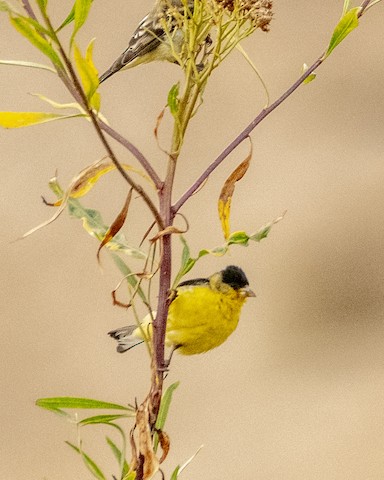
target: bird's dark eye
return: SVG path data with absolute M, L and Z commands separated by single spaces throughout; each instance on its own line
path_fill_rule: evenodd
M 222 272 L 222 281 L 227 284 L 231 286 L 233 289 L 237 290 L 246 286 L 249 285 L 248 279 L 242 269 L 236 266 L 231 265 L 226 267 Z

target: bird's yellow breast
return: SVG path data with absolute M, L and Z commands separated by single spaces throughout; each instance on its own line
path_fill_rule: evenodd
M 245 297 L 232 289 L 224 293 L 211 289 L 208 285 L 180 287 L 177 292 L 177 296 L 172 302 L 169 309 L 167 324 L 166 339 L 167 346 L 179 346 L 178 351 L 183 354 L 189 355 L 203 353 L 222 344 L 236 328 L 238 324 L 241 308 L 245 301 Z

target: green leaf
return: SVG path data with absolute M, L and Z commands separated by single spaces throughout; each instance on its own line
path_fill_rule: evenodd
M 112 451 L 119 465 L 123 464 L 122 473 L 122 478 L 124 478 L 128 473 L 130 469 L 125 457 L 123 461 L 122 455 L 123 456 L 122 452 L 116 445 L 109 437 L 106 437 L 106 440 Z
M 0 11 L 5 11 L 9 13 L 10 14 L 12 13 L 18 15 L 22 15 L 16 10 L 15 10 L 13 5 L 9 2 L 5 0 L 0 0 Z
M 30 19 L 25 17 L 20 16 L 18 17 L 10 17 L 10 21 L 13 26 L 18 31 L 24 36 L 37 48 L 52 61 L 54 65 L 63 70 L 64 69 L 61 61 L 58 55 L 52 46 L 36 29 L 36 22 Z
M 80 449 L 78 447 L 67 441 L 65 443 L 75 450 L 75 451 L 81 455 L 83 460 L 85 464 L 89 470 L 94 476 L 96 478 L 99 480 L 107 480 L 105 476 L 102 472 L 100 468 L 91 458 Z
M 79 117 L 84 117 L 84 114 L 73 114 L 65 115 L 49 113 L 41 112 L 0 112 L 0 126 L 4 128 L 17 128 L 26 127 L 49 122 L 50 121 Z
M 163 394 L 160 406 L 158 417 L 156 423 L 156 428 L 159 429 L 163 429 L 169 410 L 169 409 L 172 399 L 173 394 L 176 388 L 179 386 L 180 382 L 178 381 L 169 386 L 164 394 Z
M 303 84 L 307 84 L 313 81 L 316 77 L 316 73 L 312 73 L 304 80 Z M 308 70 L 308 66 L 305 62 L 302 67 L 301 72 L 303 74 Z
M 46 12 L 47 4 L 48 3 L 47 0 L 36 0 L 39 7 L 42 12 Z
M 49 71 L 56 74 L 57 73 L 55 69 L 46 65 L 41 64 L 27 61 L 6 60 L 0 60 L 0 64 L 14 66 L 28 67 L 38 69 Z
M 77 199 L 70 198 L 68 201 L 69 214 L 74 217 L 78 218 L 82 220 L 84 229 L 93 237 L 100 241 L 104 238 L 108 228 L 104 223 L 100 213 L 93 209 L 88 209 L 82 206 L 82 205 Z M 139 249 L 129 245 L 123 233 L 119 233 L 107 244 L 107 248 L 111 251 L 118 251 L 132 257 L 139 259 L 146 259 L 146 254 Z
M 359 24 L 358 15 L 361 9 L 360 7 L 355 7 L 343 15 L 335 29 L 332 36 L 330 43 L 326 52 L 325 57 L 329 56 L 334 49 L 344 40 L 347 35 L 357 28 Z
M 178 100 L 179 90 L 180 84 L 178 83 L 174 85 L 173 85 L 170 90 L 168 94 L 168 99 L 167 103 L 171 113 L 174 118 L 177 114 L 179 109 L 179 98 Z
M 74 408 L 79 409 L 92 409 L 96 408 L 101 409 L 112 409 L 133 411 L 132 407 L 128 407 L 117 404 L 101 401 L 92 399 L 77 397 L 53 397 L 49 398 L 44 398 L 36 400 L 36 405 L 50 410 L 55 409 L 69 408 L 70 409 Z
M 179 237 L 183 245 L 181 264 L 179 271 L 175 278 L 173 285 L 173 289 L 174 288 L 179 284 L 181 278 L 192 268 L 195 262 L 191 257 L 190 254 L 190 250 L 186 240 L 184 236 L 180 235 Z
M 314 73 L 310 74 L 304 81 L 303 84 L 308 84 L 312 82 L 316 78 L 316 74 Z
M 256 232 L 254 234 L 250 235 L 243 231 L 234 232 L 230 234 L 226 242 L 222 245 L 217 246 L 211 249 L 204 249 L 200 250 L 196 258 L 187 258 L 186 255 L 183 263 L 177 275 L 172 288 L 176 288 L 175 287 L 183 276 L 190 271 L 199 259 L 206 255 L 222 256 L 227 253 L 231 245 L 235 244 L 247 247 L 250 241 L 258 242 L 267 237 L 270 231 L 274 225 L 283 219 L 286 212 L 283 213 L 283 214 L 261 228 Z
M 120 271 L 134 290 L 137 288 L 137 283 L 138 283 L 137 279 L 135 275 L 131 275 L 132 272 L 122 259 L 116 254 L 112 252 L 111 253 L 112 257 L 116 265 Z M 144 302 L 144 303 L 148 303 L 147 299 L 141 287 L 138 287 L 137 291 L 140 297 Z
M 228 238 L 227 243 L 228 245 L 237 244 L 247 246 L 250 238 L 244 231 L 236 231 L 238 232 L 233 232 Z
M 71 45 L 74 40 L 76 35 L 81 28 L 84 24 L 88 16 L 92 2 L 92 0 L 76 0 L 74 6 L 74 29 L 71 38 Z
M 53 408 L 47 407 L 43 407 L 47 410 L 60 416 L 65 418 L 67 420 L 73 422 L 74 420 L 72 416 L 63 410 L 60 410 L 62 409 L 51 407 Z
M 170 478 L 170 480 L 177 480 L 179 471 L 180 470 L 180 466 L 177 466 L 173 472 Z
M 99 415 L 86 418 L 78 422 L 78 425 L 82 426 L 99 424 L 109 424 L 115 420 L 123 418 L 128 418 L 134 416 L 135 416 L 135 412 L 128 414 L 103 415 Z
M 181 264 L 184 265 L 189 261 L 190 257 L 190 249 L 185 238 L 184 239 L 183 235 L 180 235 L 180 239 L 183 244 L 183 248 L 182 255 Z
M 71 11 L 63 21 L 60 26 L 56 29 L 56 33 L 57 33 L 74 20 L 75 12 L 75 5 L 73 5 Z
M 171 403 L 174 390 L 179 386 L 180 382 L 175 382 L 167 388 L 166 392 L 163 394 L 161 402 L 158 416 L 156 422 L 156 429 L 161 430 L 164 428 L 165 423 L 169 410 L 170 405 Z M 156 432 L 154 439 L 154 450 L 156 453 L 158 446 L 158 436 Z

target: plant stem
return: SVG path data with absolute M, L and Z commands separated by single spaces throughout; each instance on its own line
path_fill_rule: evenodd
M 324 61 L 327 57 L 325 51 L 284 93 L 274 102 L 270 105 L 262 110 L 254 119 L 221 153 L 206 169 L 200 176 L 172 207 L 173 213 L 176 214 L 184 204 L 201 186 L 215 169 L 227 158 L 230 153 L 246 139 L 255 128 L 259 124 L 295 91 Z M 372 0 L 365 0 L 361 5 L 357 16 L 361 17 L 367 9 Z
M 117 158 L 105 137 L 102 131 L 95 113 L 89 105 L 87 98 L 83 89 L 70 61 L 55 32 L 49 18 L 42 12 L 47 25 L 50 30 L 55 41 L 69 73 L 74 86 L 81 99 L 81 104 L 89 116 L 99 138 L 109 156 L 119 172 L 127 182 L 143 199 L 152 213 L 160 229 L 164 229 L 164 224 L 158 210 L 150 198 L 141 185 L 136 183 L 126 172 L 120 163 Z
M 97 119 L 101 129 L 107 133 L 107 134 L 130 151 L 139 162 L 154 183 L 157 190 L 161 189 L 163 185 L 162 181 L 152 166 L 142 153 L 142 152 L 135 147 L 131 142 L 111 127 L 102 121 L 103 120 Z

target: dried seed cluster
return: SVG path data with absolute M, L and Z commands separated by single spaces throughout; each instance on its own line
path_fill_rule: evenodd
M 224 9 L 231 13 L 236 11 L 240 17 L 244 19 L 249 19 L 253 24 L 255 28 L 259 28 L 264 31 L 268 31 L 270 22 L 271 22 L 273 14 L 272 9 L 272 0 L 215 0 L 216 3 Z

